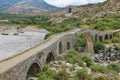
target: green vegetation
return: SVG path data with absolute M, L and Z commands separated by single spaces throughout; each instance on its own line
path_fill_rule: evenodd
M 40 58 L 44 55 L 44 52 L 39 52 L 38 55 L 39 59 Z
M 86 41 L 85 37 L 82 35 L 81 36 L 77 38 L 77 40 L 75 44 L 75 49 L 77 50 L 78 47 L 85 47 Z
M 91 68 L 93 72 L 99 72 L 105 74 L 112 73 L 116 75 L 119 73 L 120 69 L 120 64 L 112 63 L 106 66 L 103 66 L 99 64 L 93 65 L 89 68 Z
M 106 66 L 105 66 L 98 64 L 94 64 L 93 60 L 92 60 L 91 56 L 90 56 L 86 54 L 80 54 L 77 52 L 73 50 L 71 51 L 70 51 L 63 55 L 58 57 L 59 58 L 58 61 L 60 60 L 64 61 L 68 63 L 74 64 L 78 63 L 79 66 L 83 68 L 79 69 L 74 73 L 72 78 L 70 78 L 70 73 L 67 72 L 68 68 L 64 67 L 66 66 L 62 64 L 64 63 L 58 63 L 61 64 L 60 69 L 59 68 L 55 68 L 59 71 L 49 69 L 54 66 L 51 64 L 46 64 L 43 69 L 44 70 L 35 76 L 38 76 L 39 78 L 39 80 L 108 80 L 108 78 L 104 76 L 103 75 L 110 75 L 108 74 L 113 73 L 114 77 L 115 75 L 115 80 L 118 80 L 118 74 L 120 69 L 120 65 L 115 63 L 112 63 Z M 71 72 L 77 70 L 75 69 L 76 67 L 74 66 L 72 66 L 69 68 Z M 89 68 L 93 71 L 92 72 L 91 74 L 88 74 L 88 72 L 87 68 Z M 98 74 L 101 73 L 102 75 L 95 75 L 93 74 Z M 86 65 L 83 63 L 84 61 L 86 64 Z
M 99 52 L 97 51 L 104 49 L 104 44 L 101 42 L 97 42 L 95 43 L 94 44 L 94 49 L 97 54 Z
M 47 39 L 55 33 L 50 32 L 52 33 L 48 33 L 45 37 L 44 39 L 46 40 Z
M 120 64 L 118 64 L 112 63 L 108 65 L 107 68 L 111 70 L 118 72 L 116 73 L 120 72 Z
M 43 69 L 43 71 L 38 74 L 35 75 L 39 77 L 39 80 L 53 80 L 55 75 L 55 73 L 53 71 L 49 70 L 49 66 L 47 65 L 45 65 Z
M 64 70 L 62 70 L 55 75 L 55 80 L 69 80 L 69 74 L 65 71 L 67 70 L 62 69 Z
M 75 51 L 69 51 L 65 56 L 65 60 L 68 62 L 73 64 L 80 61 L 80 55 Z
M 0 25 L 18 25 L 18 26 L 23 28 L 27 26 L 37 26 L 37 28 L 43 28 L 49 31 L 50 31 L 52 32 L 48 34 L 45 38 L 46 39 L 50 36 L 56 33 L 58 33 L 70 30 L 74 28 L 81 28 L 82 26 L 86 27 L 84 26 L 89 26 L 89 28 L 105 31 L 108 30 L 112 30 L 119 29 L 120 21 L 120 15 L 110 15 L 97 18 L 89 18 L 89 17 L 85 19 L 83 18 L 85 17 L 80 17 L 80 16 L 76 18 L 74 17 L 70 17 L 62 19 L 61 22 L 57 23 L 59 22 L 55 23 L 56 22 L 52 21 L 51 17 L 47 16 L 30 16 L 20 15 L 4 14 L 0 13 L 0 19 L 7 19 L 10 21 L 6 23 L 7 22 L 0 23 Z M 81 37 L 81 39 L 79 38 L 77 42 L 79 42 L 76 45 L 76 47 L 80 45 L 80 46 L 84 46 L 85 45 L 85 41 L 84 38 Z M 120 41 L 119 41 L 115 39 L 113 39 L 113 42 L 120 42 Z
M 85 55 L 81 55 L 81 60 L 85 62 L 86 62 L 86 66 L 89 67 L 95 64 L 94 63 L 94 62 L 92 58 L 90 58 L 92 57 L 86 54 Z
M 120 43 L 120 40 L 115 38 L 113 40 L 112 38 L 112 43 Z
M 110 71 L 106 68 L 108 67 L 102 66 L 98 64 L 99 65 L 95 65 L 91 66 L 92 71 L 97 72 L 104 73 L 108 73 Z
M 2 35 L 8 35 L 8 33 L 2 33 Z
M 96 29 L 101 31 L 105 31 L 108 30 L 106 31 L 110 30 L 114 30 L 119 29 L 120 21 L 120 15 L 119 14 L 117 15 L 112 15 L 104 16 L 102 17 L 89 20 L 90 25 L 89 23 L 89 25 L 93 26 L 93 29 Z
M 120 51 L 120 45 L 115 45 L 115 50 Z
M 95 80 L 109 80 L 107 77 L 103 76 L 98 76 L 93 79 Z
M 86 54 L 79 54 L 78 52 L 74 51 L 68 51 L 70 52 L 66 52 L 68 53 L 64 56 L 66 61 L 73 64 L 78 63 L 79 65 L 80 66 L 85 67 L 85 64 L 82 62 L 85 62 L 87 67 L 89 67 L 93 65 L 94 65 L 94 61 L 92 60 L 91 56 L 90 56 Z
M 79 70 L 75 73 L 74 80 L 91 80 L 91 78 L 88 74 L 86 69 L 81 69 Z

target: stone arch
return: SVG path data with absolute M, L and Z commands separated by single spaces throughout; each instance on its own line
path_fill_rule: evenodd
M 46 61 L 46 63 L 50 63 L 50 62 L 55 60 L 55 56 L 52 50 L 50 53 L 48 53 Z
M 102 42 L 103 41 L 103 37 L 101 36 L 99 36 L 99 41 Z
M 106 33 L 105 38 L 105 39 L 109 39 L 109 37 Z
M 35 77 L 35 74 L 37 74 L 41 72 L 41 68 L 39 62 L 36 61 L 32 63 L 28 69 L 26 77 L 26 80 L 27 80 L 31 77 Z
M 87 32 L 83 33 L 84 38 L 85 37 L 87 44 L 87 52 L 93 54 L 94 52 L 94 46 L 92 41 L 92 37 L 87 33 L 85 33 Z
M 71 46 L 70 41 L 68 41 L 67 44 L 67 50 L 70 50 Z
M 62 48 L 62 42 L 59 42 L 59 54 L 62 54 L 63 51 L 62 50 L 63 46 Z

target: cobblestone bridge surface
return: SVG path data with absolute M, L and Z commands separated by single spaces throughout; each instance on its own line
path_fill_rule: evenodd
M 25 80 L 29 77 L 33 76 L 33 74 L 40 72 L 46 63 L 47 62 L 49 62 L 54 59 L 55 60 L 57 56 L 57 55 L 61 54 L 66 51 L 74 48 L 74 44 L 76 43 L 76 38 L 80 36 L 82 33 L 85 37 L 87 42 L 87 52 L 92 55 L 94 53 L 92 41 L 94 40 L 97 41 L 104 41 L 106 39 L 111 39 L 114 35 L 115 33 L 120 32 L 120 30 L 118 30 L 110 32 L 101 32 L 88 29 L 81 29 L 77 28 L 69 31 L 57 34 L 54 35 L 48 39 L 27 50 L 22 52 L 19 54 L 15 56 L 0 62 L 0 80 Z M 90 46 L 92 47 L 89 47 Z

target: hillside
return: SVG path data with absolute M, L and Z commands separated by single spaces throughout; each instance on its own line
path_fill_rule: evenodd
M 31 16 L 18 16 L 6 14 L 0 14 L 0 19 L 6 19 L 10 21 L 7 23 L 0 23 L 2 25 L 10 25 L 12 24 L 17 25 L 21 27 L 32 26 L 37 26 L 39 28 L 44 28 L 52 32 L 51 34 L 57 33 L 69 30 L 75 28 L 87 28 L 96 29 L 102 31 L 108 31 L 113 30 L 120 29 L 120 8 L 119 10 L 120 2 L 117 0 L 108 0 L 108 1 L 101 3 L 96 4 L 92 4 L 81 6 L 69 6 L 65 8 L 64 8 L 52 13 L 48 13 L 43 15 Z M 71 7 L 72 15 L 68 16 L 64 16 L 67 14 L 69 7 Z
M 53 6 L 47 3 L 43 0 L 0 0 L 0 12 L 5 12 L 15 14 L 22 14 L 35 13 L 46 12 L 50 11 L 54 11 L 58 9 L 58 7 Z
M 53 16 L 60 17 L 65 15 L 66 13 L 67 15 L 68 9 L 70 7 L 72 11 L 73 16 L 72 14 L 72 16 L 80 17 L 78 16 L 85 17 L 100 17 L 105 15 L 116 14 L 120 14 L 120 1 L 118 0 L 108 0 L 102 3 L 94 4 L 89 4 L 81 6 L 69 6 L 68 7 L 61 9 L 56 12 L 51 14 L 51 16 Z

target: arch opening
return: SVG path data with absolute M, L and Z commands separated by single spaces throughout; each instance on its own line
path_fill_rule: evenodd
M 110 35 L 110 39 L 112 39 L 112 35 Z
M 95 34 L 95 42 L 97 42 L 97 34 Z
M 50 63 L 50 62 L 55 60 L 55 58 L 53 54 L 53 52 L 50 52 L 47 57 L 46 62 L 46 63 Z
M 67 50 L 70 50 L 71 46 L 70 48 L 70 42 L 68 40 L 67 45 Z
M 103 41 L 103 37 L 101 35 L 99 38 L 100 43 L 101 42 Z
M 28 78 L 35 77 L 36 74 L 40 73 L 41 70 L 39 64 L 37 63 L 33 63 L 30 67 L 27 73 L 26 80 L 28 80 L 30 79 Z
M 105 39 L 109 39 L 108 35 L 106 33 L 105 38 Z
M 59 45 L 59 54 L 62 54 L 62 42 L 60 42 Z

